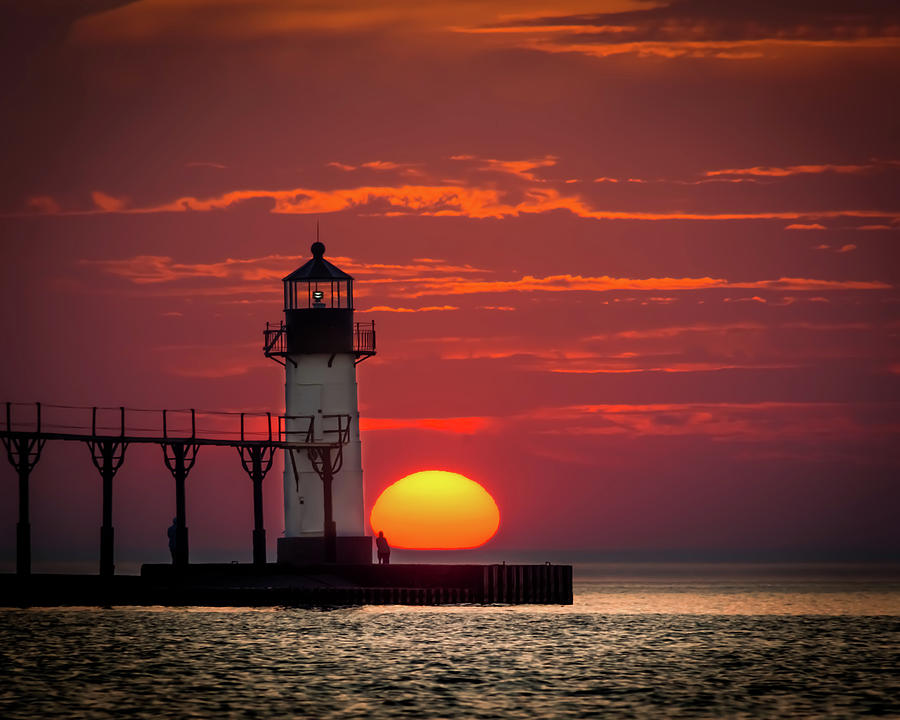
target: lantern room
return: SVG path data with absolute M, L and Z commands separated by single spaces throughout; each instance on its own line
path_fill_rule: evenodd
M 264 353 L 283 364 L 286 358 L 296 367 L 299 355 L 319 354 L 354 353 L 357 362 L 375 354 L 375 338 L 374 321 L 354 322 L 353 289 L 353 277 L 324 259 L 325 245 L 317 241 L 310 247 L 313 258 L 283 279 L 285 320 L 276 326 L 266 323 Z
M 353 278 L 328 261 L 324 259 L 325 245 L 319 241 L 310 246 L 313 258 L 283 279 L 284 287 L 284 308 L 286 313 L 296 310 L 353 309 Z

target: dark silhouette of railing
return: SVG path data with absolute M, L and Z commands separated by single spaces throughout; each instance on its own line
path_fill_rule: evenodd
M 285 324 L 282 322 L 278 325 L 267 322 L 264 332 L 264 352 L 267 357 L 274 357 L 283 356 L 287 354 L 287 337 Z
M 283 364 L 283 358 L 288 357 L 287 336 L 287 328 L 283 321 L 278 324 L 267 322 L 264 332 L 264 354 Z M 376 354 L 376 338 L 374 321 L 354 322 L 353 337 L 353 353 L 357 356 L 356 364 L 366 358 Z
M 255 442 L 297 446 L 315 442 L 314 437 L 328 431 L 321 415 L 322 427 L 314 428 L 315 416 L 296 416 L 274 415 L 269 412 L 244 412 L 206 411 L 194 409 L 150 409 L 126 407 L 88 407 L 32 403 L 6 403 L 5 427 L 0 426 L 0 435 L 26 434 L 39 436 L 44 439 L 79 440 L 89 441 L 98 438 L 113 438 L 132 443 L 153 443 L 188 440 L 204 445 L 234 446 Z M 293 420 L 290 434 L 285 420 Z M 302 434 L 296 427 L 302 420 L 304 424 Z M 323 440 L 317 442 L 331 444 L 336 441 Z
M 354 329 L 354 351 L 358 357 L 367 357 L 376 353 L 376 347 L 375 324 L 373 320 L 368 322 L 356 322 Z

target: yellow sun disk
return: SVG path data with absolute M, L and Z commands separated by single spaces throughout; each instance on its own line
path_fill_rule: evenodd
M 482 545 L 494 535 L 499 525 L 499 511 L 494 500 L 482 486 L 460 474 L 444 471 L 422 471 L 405 477 L 384 490 L 373 507 L 370 522 L 374 532 L 383 531 L 393 547 L 415 549 L 449 549 L 470 548 Z

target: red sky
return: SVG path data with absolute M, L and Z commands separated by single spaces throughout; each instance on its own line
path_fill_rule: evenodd
M 403 475 L 430 467 L 465 473 L 491 490 L 503 514 L 494 549 L 547 548 L 705 557 L 753 552 L 830 557 L 897 556 L 900 285 L 900 135 L 895 102 L 900 74 L 900 13 L 895 2 L 712 0 L 556 2 L 289 2 L 285 0 L 98 0 L 83 3 L 25 2 L 4 9 L 0 263 L 3 339 L 1 401 L 283 411 L 283 370 L 261 352 L 261 328 L 281 315 L 280 278 L 304 262 L 319 220 L 329 259 L 355 276 L 358 318 L 377 321 L 379 355 L 359 366 L 367 502 Z M 35 568 L 97 556 L 100 481 L 83 446 L 49 445 L 32 477 Z M 204 449 L 188 482 L 188 515 L 193 559 L 250 558 L 250 484 L 232 452 Z M 117 479 L 115 517 L 119 558 L 164 559 L 175 493 L 158 449 L 134 447 Z M 0 560 L 12 566 L 15 541 L 15 473 L 7 464 L 1 472 Z M 282 530 L 280 463 L 265 482 L 270 544 Z

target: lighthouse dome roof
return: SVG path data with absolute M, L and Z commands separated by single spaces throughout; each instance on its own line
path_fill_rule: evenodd
M 283 278 L 284 282 L 308 280 L 352 280 L 352 277 L 328 261 L 324 259 L 325 245 L 317 241 L 310 247 L 313 258 L 287 276 Z

